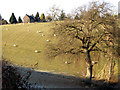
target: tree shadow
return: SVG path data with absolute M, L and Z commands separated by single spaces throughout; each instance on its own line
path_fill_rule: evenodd
M 19 78 L 20 76 L 23 78 L 20 78 L 22 82 L 23 81 L 26 85 L 27 86 L 23 88 L 31 89 L 36 88 L 49 89 L 53 89 L 51 90 L 58 88 L 67 89 L 67 88 L 75 90 L 73 89 L 84 89 L 88 88 L 92 90 L 95 89 L 103 89 L 110 88 L 108 89 L 117 88 L 119 87 L 119 84 L 116 83 L 112 84 L 105 82 L 104 81 L 106 80 L 94 80 L 92 81 L 94 82 L 90 83 L 84 78 L 77 77 L 73 76 L 69 76 L 55 73 L 49 72 L 40 71 L 24 67 L 22 67 L 14 65 L 10 65 L 10 69 L 11 67 L 13 68 L 17 68 L 13 70 L 18 70 L 16 71 L 20 74 Z M 10 77 L 6 77 L 6 79 L 8 78 Z M 14 79 L 13 76 L 12 78 Z M 10 70 L 12 70 L 11 68 Z

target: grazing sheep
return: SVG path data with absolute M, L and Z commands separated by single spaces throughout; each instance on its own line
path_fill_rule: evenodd
M 50 42 L 50 40 L 45 40 L 48 42 Z
M 65 64 L 71 64 L 72 62 L 65 61 Z
M 35 50 L 36 53 L 38 53 L 38 50 Z
M 40 53 L 42 51 L 35 50 L 35 53 Z
M 17 45 L 15 44 L 12 46 L 17 47 Z
M 37 31 L 40 33 L 41 33 L 41 31 Z
M 99 62 L 95 61 L 92 61 L 92 64 L 97 64 Z
M 65 60 L 65 64 L 68 64 L 67 60 L 66 62 Z
M 5 29 L 8 30 L 8 28 Z
M 56 34 L 53 35 L 56 36 Z
M 43 33 L 42 36 L 45 36 Z
M 36 33 L 41 33 L 41 31 L 37 31 Z
M 29 32 L 31 30 L 26 30 Z
M 104 56 L 107 57 L 107 55 Z

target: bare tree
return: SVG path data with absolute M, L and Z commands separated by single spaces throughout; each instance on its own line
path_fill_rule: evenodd
M 69 12 L 66 16 L 67 19 L 72 19 L 72 16 Z
M 108 54 L 112 51 L 112 53 L 114 53 L 117 46 L 116 40 L 118 29 L 117 20 L 112 14 L 111 16 L 111 11 L 109 7 L 108 8 L 108 3 L 102 2 L 104 3 L 95 2 L 91 2 L 88 7 L 88 8 L 83 9 L 79 12 L 82 16 L 83 17 L 79 20 L 65 21 L 60 23 L 54 24 L 56 25 L 53 29 L 53 33 L 57 34 L 58 36 L 58 41 L 56 41 L 56 43 L 50 45 L 49 55 L 54 57 L 59 55 L 62 54 L 69 53 L 75 55 L 81 55 L 81 53 L 85 55 L 85 59 L 87 68 L 87 72 L 86 77 L 89 78 L 90 82 L 92 79 L 92 75 L 93 67 L 91 55 L 92 53 L 90 52 L 102 52 Z
M 56 5 L 54 5 L 49 9 L 48 14 L 49 15 L 52 17 L 52 20 L 56 20 L 59 16 L 61 11 Z

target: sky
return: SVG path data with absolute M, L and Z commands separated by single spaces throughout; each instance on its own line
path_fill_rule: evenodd
M 23 20 L 23 18 L 26 14 L 31 15 L 31 14 L 36 15 L 37 12 L 39 12 L 39 14 L 45 13 L 45 16 L 50 7 L 53 7 L 51 6 L 55 5 L 61 9 L 62 9 L 66 12 L 64 13 L 71 13 L 72 11 L 73 10 L 78 7 L 81 6 L 85 5 L 94 0 L 1 0 L 0 3 L 0 13 L 4 19 L 6 19 L 8 22 L 11 15 L 13 11 L 13 13 L 14 13 L 17 19 L 18 19 L 18 18 L 20 15 Z M 118 10 L 118 3 L 120 0 L 98 0 L 101 1 L 105 1 L 110 3 L 114 6 L 115 6 L 116 13 Z
M 120 0 L 118 3 L 118 13 L 120 13 Z

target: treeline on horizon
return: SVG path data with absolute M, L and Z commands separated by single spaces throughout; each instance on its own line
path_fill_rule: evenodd
M 47 16 L 43 13 L 40 15 L 38 11 L 35 16 L 33 14 L 28 16 L 32 16 L 34 18 L 34 22 L 47 22 L 54 21 L 63 20 L 67 18 L 72 19 L 72 15 L 68 14 L 66 15 L 64 11 L 65 10 L 60 9 L 54 5 L 53 5 L 48 12 L 49 12 Z M 1 20 L 0 24 L 4 25 L 5 24 L 10 24 L 23 23 L 24 22 L 22 18 L 19 16 L 17 20 L 16 17 L 14 13 L 12 13 L 9 19 L 9 22 L 3 18 L 1 17 L 4 17 L 0 15 L 0 20 Z M 75 19 L 79 19 L 76 13 Z
M 40 15 L 38 11 L 35 16 L 33 14 L 28 16 L 32 16 L 34 18 L 34 22 L 46 22 L 55 21 L 59 21 L 67 19 L 80 20 L 82 17 L 83 16 L 77 13 L 76 12 L 77 8 L 72 15 L 72 13 L 67 14 L 63 11 L 65 10 L 60 9 L 54 5 L 53 5 L 48 12 L 49 12 L 47 16 L 43 13 Z M 19 16 L 17 20 L 14 13 L 12 13 L 10 17 L 9 22 L 3 18 L 2 17 L 0 13 L 0 25 L 11 24 L 24 23 L 24 20 Z M 119 18 L 120 18 L 120 13 L 118 15 L 114 15 Z

